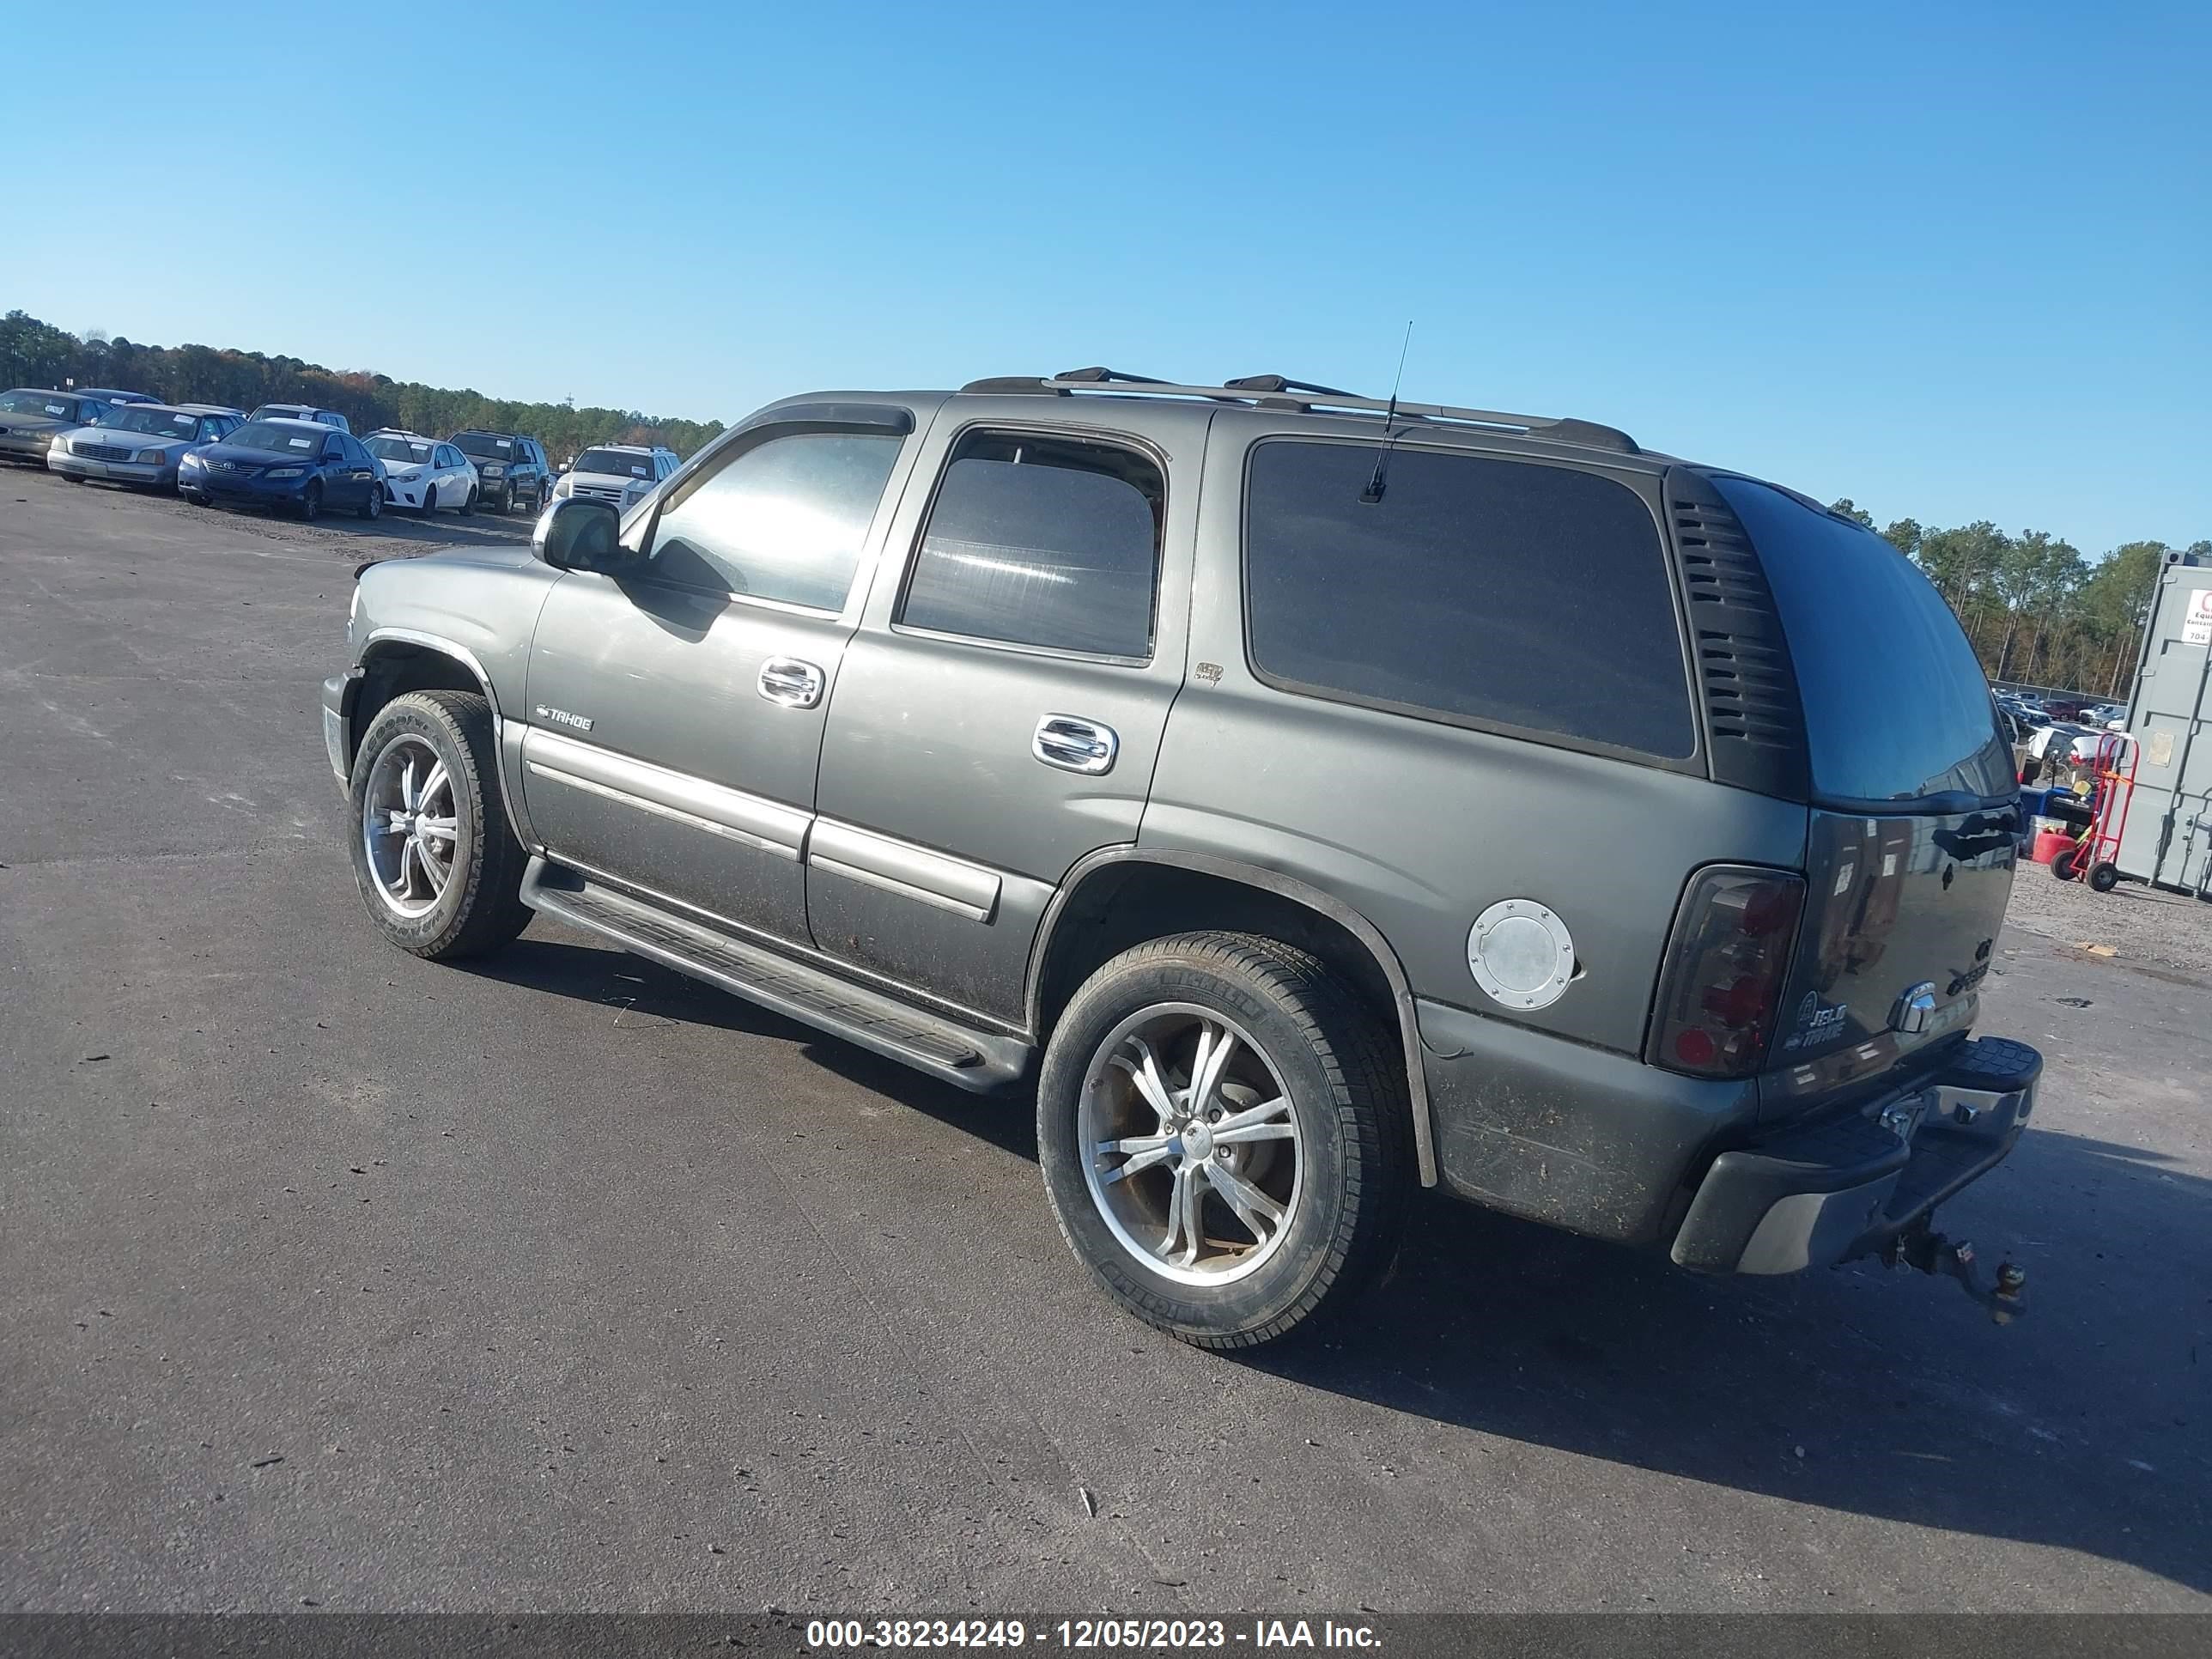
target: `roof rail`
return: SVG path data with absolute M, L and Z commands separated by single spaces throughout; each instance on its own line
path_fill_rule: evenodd
M 1639 446 L 1625 430 L 1571 417 L 1552 417 L 1398 400 L 1391 403 L 1270 374 L 1242 377 L 1215 386 L 1180 384 L 1093 366 L 1044 378 L 998 377 L 969 382 L 963 392 L 1067 396 L 1078 392 L 1109 392 L 1116 394 L 1191 398 L 1305 412 L 1319 409 L 1390 414 L 1400 419 L 1472 426 L 1629 453 L 1641 453 Z

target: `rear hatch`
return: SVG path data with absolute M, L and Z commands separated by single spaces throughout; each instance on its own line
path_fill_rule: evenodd
M 1983 672 L 1946 601 L 1905 557 L 1870 532 L 1764 484 L 1724 477 L 1715 480 L 1757 549 L 1784 629 L 1804 714 L 1811 791 L 1803 919 L 1777 1013 L 1761 1090 L 1763 1117 L 1786 1117 L 1886 1088 L 1973 1024 L 2011 888 L 2020 823 L 2016 781 Z

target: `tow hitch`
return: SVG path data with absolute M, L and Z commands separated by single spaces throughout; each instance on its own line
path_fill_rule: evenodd
M 1971 1241 L 1953 1242 L 1929 1229 L 1923 1220 L 1886 1243 L 1881 1257 L 1892 1268 L 1911 1267 L 1928 1273 L 1955 1278 L 1971 1298 L 1988 1310 L 1995 1323 L 2004 1324 L 2025 1312 L 2025 1269 L 2008 1260 L 2000 1262 L 1992 1285 L 1984 1276 Z

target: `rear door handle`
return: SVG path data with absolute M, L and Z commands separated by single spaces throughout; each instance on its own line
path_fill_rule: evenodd
M 1079 716 L 1050 714 L 1041 718 L 1033 734 L 1032 754 L 1046 764 L 1085 775 L 1097 775 L 1109 771 L 1118 754 L 1118 735 L 1110 726 Z
M 820 703 L 825 682 L 823 668 L 798 658 L 772 657 L 763 665 L 757 678 L 757 691 L 765 700 L 794 708 L 812 708 Z

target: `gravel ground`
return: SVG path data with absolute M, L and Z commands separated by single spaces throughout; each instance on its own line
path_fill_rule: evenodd
M 2078 881 L 2061 883 L 2051 877 L 2046 866 L 2021 865 L 2008 911 L 2007 926 L 2077 946 L 2110 945 L 2116 958 L 2198 975 L 2212 975 L 2212 905 L 2137 883 L 2124 883 L 2109 894 L 2097 894 Z

